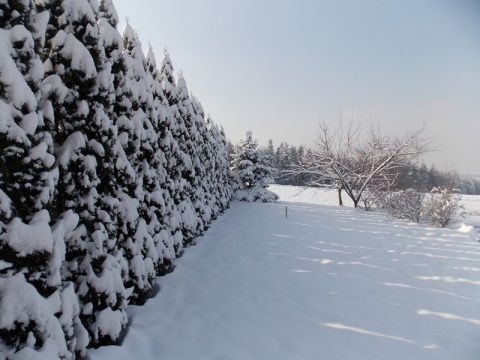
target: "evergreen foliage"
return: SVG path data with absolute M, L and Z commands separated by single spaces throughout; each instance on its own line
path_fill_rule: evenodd
M 125 114 L 123 121 L 130 121 L 134 145 L 129 158 L 133 171 L 134 182 L 132 184 L 134 191 L 129 193 L 128 184 L 124 184 L 120 214 L 121 220 L 125 228 L 131 230 L 120 234 L 119 241 L 128 264 L 128 274 L 124 279 L 125 286 L 135 288 L 130 298 L 130 303 L 141 304 L 147 300 L 153 288 L 156 274 L 155 267 L 158 260 L 158 256 L 151 233 L 148 230 L 148 225 L 152 220 L 152 213 L 157 206 L 152 199 L 152 194 L 158 190 L 158 175 L 154 169 L 157 163 L 155 150 L 158 139 L 154 131 L 150 116 L 152 112 L 152 96 L 149 86 L 151 80 L 147 73 L 147 64 L 137 35 L 128 23 L 123 33 L 123 56 L 126 68 L 126 75 L 129 86 L 130 99 L 133 107 Z
M 50 226 L 51 218 L 47 209 L 52 199 L 53 185 L 56 174 L 54 167 L 55 159 L 52 153 L 51 135 L 45 131 L 47 120 L 40 109 L 41 95 L 41 83 L 44 73 L 40 55 L 42 44 L 40 33 L 45 24 L 45 14 L 37 14 L 33 2 L 29 0 L 0 2 L 0 51 L 3 55 L 0 59 L 0 166 L 0 315 L 0 358 L 15 356 L 29 358 L 38 351 L 49 355 L 53 358 L 74 356 L 75 349 L 69 346 L 66 332 L 65 319 L 59 319 L 58 315 L 65 312 L 60 299 L 63 292 L 61 288 L 60 269 L 64 244 L 60 233 Z
M 278 196 L 266 189 L 269 183 L 273 182 L 273 176 L 275 169 L 268 165 L 263 152 L 258 147 L 257 140 L 253 139 L 252 131 L 247 131 L 245 139 L 240 141 L 234 154 L 230 170 L 235 177 L 236 185 L 236 189 L 235 198 L 239 200 L 250 201 L 260 201 L 265 202 L 278 200 Z
M 117 258 L 118 248 L 116 240 L 117 224 L 114 211 L 117 201 L 115 191 L 116 185 L 113 177 L 114 147 L 117 131 L 107 113 L 111 104 L 110 69 L 97 24 L 98 10 L 86 0 L 45 2 L 46 10 L 62 12 L 57 18 L 51 15 L 44 54 L 48 81 L 54 78 L 59 85 L 57 92 L 54 85 L 48 95 L 54 107 L 55 127 L 53 135 L 58 158 L 59 178 L 56 195 L 56 215 L 72 209 L 79 217 L 78 227 L 66 240 L 66 260 L 63 274 L 64 280 L 73 281 L 82 307 L 81 318 L 90 335 L 92 346 L 117 342 L 127 322 L 126 311 L 128 293 L 121 280 L 121 266 Z
M 85 356 L 87 347 L 115 343 L 121 339 L 127 324 L 127 304 L 142 304 L 154 293 L 155 277 L 173 271 L 175 259 L 228 207 L 232 195 L 228 165 L 228 144 L 224 132 L 206 116 L 198 100 L 190 95 L 183 75 L 175 79 L 172 63 L 167 52 L 158 69 L 152 47 L 144 54 L 137 34 L 128 24 L 121 36 L 117 29 L 118 16 L 111 0 L 0 0 L 0 83 L 0 260 L 0 358 L 79 359 Z

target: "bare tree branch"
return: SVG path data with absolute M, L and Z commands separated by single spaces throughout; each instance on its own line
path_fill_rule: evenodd
M 403 135 L 382 134 L 380 126 L 371 124 L 364 130 L 362 124 L 354 126 L 351 121 L 346 127 L 341 121 L 336 129 L 332 129 L 324 122 L 319 124 L 317 137 L 312 148 L 307 149 L 300 165 L 289 171 L 293 173 L 308 175 L 307 185 L 316 185 L 327 180 L 333 181 L 339 188 L 344 190 L 354 203 L 356 208 L 362 196 L 367 190 L 391 188 L 395 183 L 398 174 L 398 170 L 417 161 L 419 157 L 433 150 L 432 139 L 427 136 L 425 124 L 419 129 L 407 132 Z

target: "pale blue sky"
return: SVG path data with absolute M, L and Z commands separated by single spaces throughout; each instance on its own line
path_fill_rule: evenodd
M 276 146 L 283 140 L 293 145 L 312 144 L 320 119 L 335 125 L 341 117 L 378 122 L 387 130 L 400 132 L 418 127 L 425 122 L 437 145 L 446 149 L 426 157 L 427 164 L 434 162 L 437 167 L 465 172 L 480 172 L 480 0 L 189 0 L 114 0 L 121 22 L 118 29 L 123 30 L 126 16 L 138 34 L 145 48 L 150 41 L 159 62 L 163 55 L 163 48 L 167 46 L 176 71 L 182 70 L 190 90 L 202 103 L 205 110 L 216 123 L 222 124 L 228 137 L 236 144 L 249 128 L 263 146 L 271 138 Z

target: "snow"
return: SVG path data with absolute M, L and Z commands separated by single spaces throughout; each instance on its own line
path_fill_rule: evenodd
M 105 151 L 103 146 L 97 140 L 93 139 L 92 139 L 88 142 L 88 146 L 97 154 L 101 157 L 102 157 L 105 155 Z
M 154 68 L 156 68 L 157 67 L 155 55 L 154 55 L 152 46 L 149 44 L 147 51 L 145 55 L 146 60 L 148 64 Z
M 51 228 L 53 247 L 52 255 L 49 262 L 49 270 L 48 268 L 49 276 L 47 281 L 50 286 L 54 286 L 61 283 L 61 278 L 60 269 L 65 259 L 65 244 L 64 240 L 67 233 L 75 229 L 79 221 L 79 217 L 71 210 L 69 210 L 62 214 L 62 215 Z
M 124 323 L 125 325 L 126 320 L 122 311 L 115 311 L 108 307 L 106 309 L 102 310 L 98 313 L 97 318 L 96 329 L 101 336 L 105 336 L 107 335 L 114 339 L 118 336 L 117 334 L 121 333 Z M 98 334 L 95 336 L 98 337 Z
M 65 356 L 67 350 L 63 341 L 63 332 L 59 323 L 54 315 L 54 312 L 50 303 L 38 294 L 37 290 L 31 285 L 25 281 L 23 274 L 17 274 L 8 278 L 0 278 L 0 315 L 0 329 L 5 330 L 10 330 L 20 326 L 25 327 L 34 325 L 34 330 L 35 335 L 44 337 L 39 339 L 43 342 L 43 346 L 35 352 L 31 347 L 26 347 L 14 354 L 9 354 L 9 359 L 57 359 L 61 356 Z M 35 338 L 30 337 L 34 335 L 29 335 L 28 343 L 35 342 Z M 0 359 L 3 354 L 1 346 L 0 347 Z
M 23 118 L 23 119 L 20 124 L 27 134 L 32 135 L 34 134 L 37 128 L 38 124 L 38 115 L 34 112 L 30 112 L 32 113 L 26 114 Z
M 65 10 L 58 20 L 58 24 L 73 24 L 69 26 L 72 28 L 67 28 L 68 32 L 75 32 L 73 31 L 76 22 L 81 22 L 86 19 L 90 20 L 95 21 L 94 7 L 97 8 L 98 6 L 98 1 L 78 0 L 63 0 L 62 6 Z
M 12 214 L 11 207 L 11 199 L 6 195 L 4 191 L 0 189 L 0 214 L 6 217 L 6 218 L 10 218 Z
M 122 44 L 122 38 L 120 34 L 116 29 L 111 26 L 107 19 L 101 17 L 98 21 L 99 33 L 103 42 L 105 46 L 105 47 L 110 46 L 112 46 L 118 44 Z
M 6 227 L 5 232 L 0 237 L 0 243 L 5 243 L 21 257 L 43 252 L 51 253 L 53 249 L 53 241 L 51 229 L 49 225 L 50 218 L 46 210 L 41 210 L 39 213 L 35 214 L 30 223 L 28 224 L 23 223 L 18 217 L 13 219 Z
M 336 190 L 295 188 L 275 185 L 268 188 L 280 195 L 280 201 L 273 203 L 249 203 L 233 201 L 229 210 L 214 223 L 208 232 L 176 262 L 176 269 L 172 274 L 156 279 L 162 290 L 142 307 L 129 306 L 130 327 L 122 345 L 89 350 L 90 360 L 155 359 L 349 359 L 446 359 L 477 359 L 480 351 L 479 339 L 480 265 L 480 249 L 471 232 L 434 228 L 388 218 L 380 212 L 365 212 L 351 207 L 344 195 L 346 206 L 338 207 Z
M 59 48 L 59 54 L 66 59 L 71 59 L 71 63 L 70 65 L 71 69 L 83 73 L 86 78 L 94 78 L 97 74 L 94 61 L 86 47 L 71 33 L 66 33 L 62 30 L 60 30 L 51 41 L 53 48 Z M 64 72 L 57 71 L 61 76 Z
M 34 20 L 32 25 L 35 33 L 35 37 L 39 39 L 41 44 L 43 45 L 45 41 L 45 36 L 50 16 L 48 11 L 44 10 L 46 11 L 36 13 L 34 16 Z M 37 0 L 37 1 L 42 3 L 45 1 L 43 0 Z
M 300 187 L 296 186 L 288 186 L 271 184 L 268 188 L 268 190 L 281 195 L 281 201 L 328 205 L 337 206 L 338 204 L 338 191 L 327 188 Z M 353 201 L 342 191 L 342 200 L 344 205 L 348 207 L 353 207 Z
M 14 51 L 11 44 L 20 39 L 33 42 L 31 35 L 23 26 L 17 26 L 9 30 L 0 29 L 0 52 L 3 56 L 0 56 L 0 82 L 5 86 L 3 97 L 9 100 L 17 109 L 21 109 L 25 105 L 31 110 L 36 108 L 37 102 L 35 97 L 22 75 L 18 70 L 13 59 L 6 54 L 12 55 Z
M 63 83 L 62 79 L 57 75 L 50 75 L 43 80 L 42 85 L 42 91 L 44 94 L 44 98 L 51 94 L 53 94 L 57 99 L 59 103 L 63 103 L 70 93 L 70 91 Z M 49 58 L 44 64 L 46 72 L 51 71 L 52 64 Z M 53 113 L 53 107 L 50 112 Z
M 74 153 L 86 146 L 85 139 L 84 135 L 81 132 L 77 131 L 70 135 L 64 142 L 62 146 L 59 150 L 57 156 L 57 160 L 60 165 L 65 168 L 67 167 L 70 161 L 74 160 Z
M 26 347 L 22 349 L 16 353 L 11 355 L 8 359 L 15 360 L 47 360 L 58 359 L 59 357 L 57 346 L 54 341 L 47 338 L 44 344 L 39 350 L 36 350 L 32 347 Z M 29 335 L 34 336 L 31 331 Z M 35 341 L 34 337 L 31 341 Z
M 137 37 L 136 33 L 129 23 L 127 21 L 127 23 L 124 28 L 122 33 L 122 37 L 127 39 L 133 42 Z
M 109 18 L 112 24 L 116 25 L 119 21 L 119 18 L 117 12 L 113 3 L 112 0 L 101 0 L 100 4 L 104 5 L 103 6 L 103 10 L 106 12 L 99 14 L 108 18 Z
M 11 268 L 13 265 L 12 263 L 6 262 L 2 260 L 0 260 L 0 271 L 1 271 L 5 269 Z
M 59 317 L 59 321 L 66 334 L 70 337 L 75 337 L 72 352 L 77 351 L 81 352 L 83 354 L 88 345 L 89 341 L 88 333 L 81 323 L 79 318 L 80 310 L 77 295 L 75 294 L 74 285 L 71 281 L 64 284 L 61 294 L 62 313 Z
M 55 158 L 52 154 L 48 153 L 48 146 L 46 142 L 41 142 L 40 144 L 33 148 L 29 151 L 30 158 L 33 160 L 41 159 L 45 167 L 50 168 L 54 165 L 55 161 Z

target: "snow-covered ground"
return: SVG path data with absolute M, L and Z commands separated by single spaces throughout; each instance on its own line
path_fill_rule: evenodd
M 269 360 L 296 359 L 356 360 L 387 359 L 429 360 L 480 359 L 480 244 L 475 241 L 475 233 L 464 226 L 453 229 L 439 229 L 387 218 L 381 213 L 336 206 L 336 192 L 329 190 L 309 190 L 301 192 L 298 188 L 273 186 L 272 190 L 281 196 L 280 201 L 272 204 L 233 202 L 230 209 L 216 221 L 208 232 L 176 262 L 178 268 L 172 273 L 157 280 L 162 290 L 142 307 L 129 306 L 130 328 L 122 346 L 111 346 L 89 351 L 90 360 L 163 359 L 167 360 L 254 359 Z M 480 197 L 469 206 L 480 208 Z
M 338 194 L 336 190 L 323 188 L 307 188 L 292 186 L 272 185 L 268 188 L 281 196 L 280 201 L 297 202 L 313 204 L 331 205 L 335 206 L 338 205 Z M 461 199 L 460 203 L 462 207 L 458 215 L 454 218 L 452 223 L 448 225 L 448 228 L 455 229 L 460 229 L 466 231 L 466 226 L 474 226 L 480 232 L 480 196 L 474 195 L 461 195 Z M 342 191 L 342 200 L 344 206 L 353 208 L 353 203 L 349 197 Z

